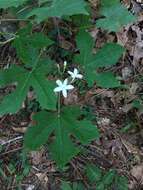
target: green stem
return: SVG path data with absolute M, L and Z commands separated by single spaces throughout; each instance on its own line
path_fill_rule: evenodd
M 60 117 L 61 109 L 61 95 L 59 91 L 58 98 L 58 117 Z

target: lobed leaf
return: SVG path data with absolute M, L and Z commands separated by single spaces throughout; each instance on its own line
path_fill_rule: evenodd
M 51 6 L 50 7 L 46 6 L 38 8 L 33 9 L 27 16 L 28 17 L 32 17 L 30 16 L 36 15 L 36 19 L 39 23 L 40 22 L 48 18 L 49 17 L 61 17 L 67 15 L 65 16 L 70 16 L 78 14 L 83 14 L 88 15 L 88 13 L 85 8 L 86 4 L 84 0 L 53 0 L 53 2 Z
M 4 8 L 5 9 L 11 7 L 17 7 L 24 4 L 24 3 L 28 1 L 29 0 L 0 0 L 0 8 Z
M 94 165 L 87 165 L 85 171 L 86 174 L 88 178 L 91 183 L 96 183 L 101 180 L 102 174 L 102 170 Z
M 110 170 L 103 176 L 102 180 L 104 184 L 104 185 L 108 186 L 112 184 L 116 174 L 115 170 Z
M 90 142 L 90 141 L 99 137 L 99 134 L 97 128 L 89 122 L 87 121 L 78 121 L 77 119 L 79 115 L 80 111 L 77 107 L 70 106 L 70 107 L 63 108 L 60 117 L 56 113 L 40 112 L 36 114 L 34 118 L 36 122 L 35 126 L 29 128 L 25 136 L 25 140 L 24 141 L 25 147 L 31 150 L 34 150 L 38 148 L 47 141 L 50 133 L 54 133 L 55 137 L 53 141 L 50 145 L 50 149 L 52 153 L 52 156 L 56 162 L 60 167 L 64 167 L 64 165 L 68 163 L 73 157 L 79 153 L 80 149 L 76 147 L 75 146 L 70 137 L 70 135 L 72 135 L 78 139 L 82 144 L 86 144 Z M 30 140 L 35 137 L 35 142 Z
M 128 181 L 127 177 L 123 176 L 118 176 L 116 180 L 116 186 L 118 189 L 119 190 L 128 190 Z
M 22 104 L 25 99 L 30 87 L 33 87 L 36 93 L 37 97 L 37 99 L 43 109 L 56 109 L 56 97 L 53 91 L 54 87 L 54 85 L 52 81 L 46 80 L 46 74 L 48 69 L 47 65 L 42 65 L 36 64 L 34 68 L 30 71 L 19 66 L 12 66 L 11 68 L 1 71 L 0 74 L 1 81 L 0 82 L 0 86 L 2 86 L 13 83 L 16 84 L 16 90 L 5 97 L 3 99 L 0 105 L 0 115 L 3 115 L 9 113 L 15 113 L 21 108 Z
M 17 36 L 12 45 L 16 48 L 17 54 L 23 63 L 28 64 L 31 66 L 35 63 L 37 58 L 38 58 L 39 54 L 39 49 L 47 47 L 53 44 L 53 40 L 52 42 L 47 36 L 42 33 L 31 33 L 32 27 L 31 25 L 28 25 L 26 28 L 22 29 L 19 31 Z
M 98 87 L 99 86 L 105 88 L 112 88 L 119 87 L 120 85 L 120 83 L 117 79 L 112 72 L 101 72 L 103 73 L 96 74 L 95 79 Z
M 61 190 L 72 190 L 72 189 L 68 182 L 62 181 Z
M 28 128 L 28 132 L 25 135 L 24 141 L 25 145 L 25 147 L 27 147 L 31 150 L 36 150 L 38 148 L 48 140 L 48 138 L 54 129 L 54 122 L 52 116 L 51 118 L 51 113 L 49 113 L 45 111 L 42 111 L 37 114 L 33 116 L 33 118 L 36 124 L 36 126 L 31 126 Z M 44 119 L 47 118 L 49 119 Z
M 121 26 L 122 28 L 123 26 L 133 22 L 136 21 L 136 17 L 133 15 L 122 5 L 121 4 L 119 0 L 101 0 L 101 7 L 100 14 L 104 16 L 105 18 L 98 19 L 96 23 L 96 26 L 99 27 L 103 28 L 103 29 L 116 32 L 120 30 Z
M 75 62 L 76 62 L 80 63 L 83 67 L 85 71 L 85 77 L 87 80 L 89 86 L 91 86 L 94 84 L 95 80 L 99 86 L 104 87 L 110 88 L 119 86 L 119 82 L 113 76 L 113 74 L 109 73 L 99 74 L 101 75 L 97 74 L 96 70 L 99 68 L 112 66 L 112 65 L 116 64 L 121 56 L 125 50 L 123 47 L 118 44 L 112 43 L 106 43 L 102 48 L 98 50 L 96 54 L 93 54 L 92 51 L 94 44 L 94 42 L 92 38 L 88 33 L 83 30 L 81 30 L 78 34 L 76 39 L 77 45 L 77 46 L 80 50 L 80 54 L 76 55 L 75 58 Z M 105 74 L 104 78 L 102 80 L 102 78 L 104 74 Z M 109 78 L 108 80 L 108 76 L 112 78 L 111 79 Z M 111 80 L 113 80 L 113 84 L 112 82 Z M 103 84 L 105 81 L 105 85 Z

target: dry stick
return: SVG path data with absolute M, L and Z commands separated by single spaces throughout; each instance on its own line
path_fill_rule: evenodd
M 23 139 L 23 136 L 18 136 L 18 137 L 11 139 L 5 142 L 1 143 L 2 146 L 8 144 L 12 143 L 13 142 L 18 140 Z
M 16 38 L 14 37 L 12 38 L 11 38 L 3 42 L 0 42 L 0 45 L 4 45 L 14 40 Z
M 6 22 L 9 21 L 7 22 L 13 21 L 11 22 L 22 21 L 31 21 L 31 19 L 0 19 L 0 23 L 2 22 Z
M 21 150 L 23 147 L 19 147 L 19 148 L 14 149 L 1 154 L 0 155 L 1 156 L 3 156 L 7 154 Z
M 58 22 L 57 18 L 53 18 L 53 20 L 55 27 L 57 30 L 58 36 L 58 40 L 60 44 L 61 36 L 59 28 L 59 20 Z
M 80 174 L 80 169 L 76 167 L 76 166 L 72 160 L 71 162 L 70 162 L 73 167 L 76 171 L 79 176 L 83 181 L 85 186 L 88 187 L 88 185 L 86 181 L 84 179 L 81 173 Z

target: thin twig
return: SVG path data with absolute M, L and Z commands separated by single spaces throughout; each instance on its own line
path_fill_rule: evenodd
M 18 140 L 23 139 L 23 136 L 18 136 L 18 137 L 11 139 L 5 142 L 1 143 L 2 146 L 8 144 L 12 143 L 13 142 Z
M 20 147 L 15 149 L 2 153 L 1 155 L 0 153 L 0 156 L 4 156 L 4 155 L 18 151 L 22 149 L 24 147 Z
M 0 22 L 9 22 L 22 21 L 31 21 L 31 19 L 0 19 Z
M 4 45 L 14 40 L 16 38 L 14 37 L 12 38 L 11 38 L 3 42 L 0 42 L 0 45 Z

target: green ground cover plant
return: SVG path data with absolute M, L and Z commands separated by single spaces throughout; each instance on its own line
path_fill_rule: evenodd
M 39 106 L 38 112 L 34 114 L 32 119 L 35 123 L 30 125 L 25 135 L 23 149 L 27 151 L 37 150 L 47 143 L 53 159 L 61 170 L 77 155 L 82 151 L 82 145 L 86 145 L 92 141 L 100 138 L 100 132 L 96 125 L 82 116 L 83 111 L 81 106 L 73 105 L 64 105 L 62 100 L 67 98 L 71 90 L 85 85 L 89 89 L 93 87 L 95 83 L 99 88 L 124 88 L 118 76 L 114 72 L 110 71 L 110 67 L 116 65 L 126 50 L 122 45 L 112 42 L 106 43 L 94 53 L 94 48 L 95 42 L 93 38 L 90 34 L 90 29 L 95 26 L 109 32 L 117 32 L 124 26 L 135 21 L 136 17 L 132 14 L 121 4 L 119 0 L 101 0 L 100 5 L 100 16 L 96 23 L 91 23 L 91 9 L 88 1 L 80 0 L 39 0 L 35 1 L 31 0 L 0 0 L 0 8 L 12 12 L 15 16 L 15 20 L 22 21 L 26 23 L 24 27 L 17 32 L 12 39 L 12 46 L 15 48 L 20 64 L 11 64 L 9 68 L 0 70 L 0 88 L 13 84 L 14 88 L 10 94 L 4 96 L 0 104 L 0 115 L 11 114 L 17 113 L 21 108 L 22 104 L 26 99 L 29 91 L 33 90 L 35 95 L 35 99 Z M 49 30 L 49 35 L 42 32 L 33 31 L 34 26 L 50 22 L 58 21 L 58 18 L 63 22 L 70 22 L 77 26 L 74 39 L 78 52 L 71 51 L 66 51 L 61 53 L 62 62 L 61 66 L 51 55 L 52 50 L 59 45 L 57 40 L 55 40 L 54 34 Z M 127 189 L 125 186 L 126 180 L 121 177 L 115 178 L 115 172 L 113 171 L 102 176 L 100 169 L 93 166 L 88 166 L 86 170 L 90 182 L 97 182 L 97 189 L 102 190 L 111 185 L 113 179 L 110 179 L 112 174 L 115 181 L 118 180 L 119 190 Z M 72 188 L 67 182 L 62 182 L 62 190 L 83 189 L 78 185 Z M 57 33 L 62 30 L 58 25 Z M 81 21 L 83 18 L 83 24 Z

